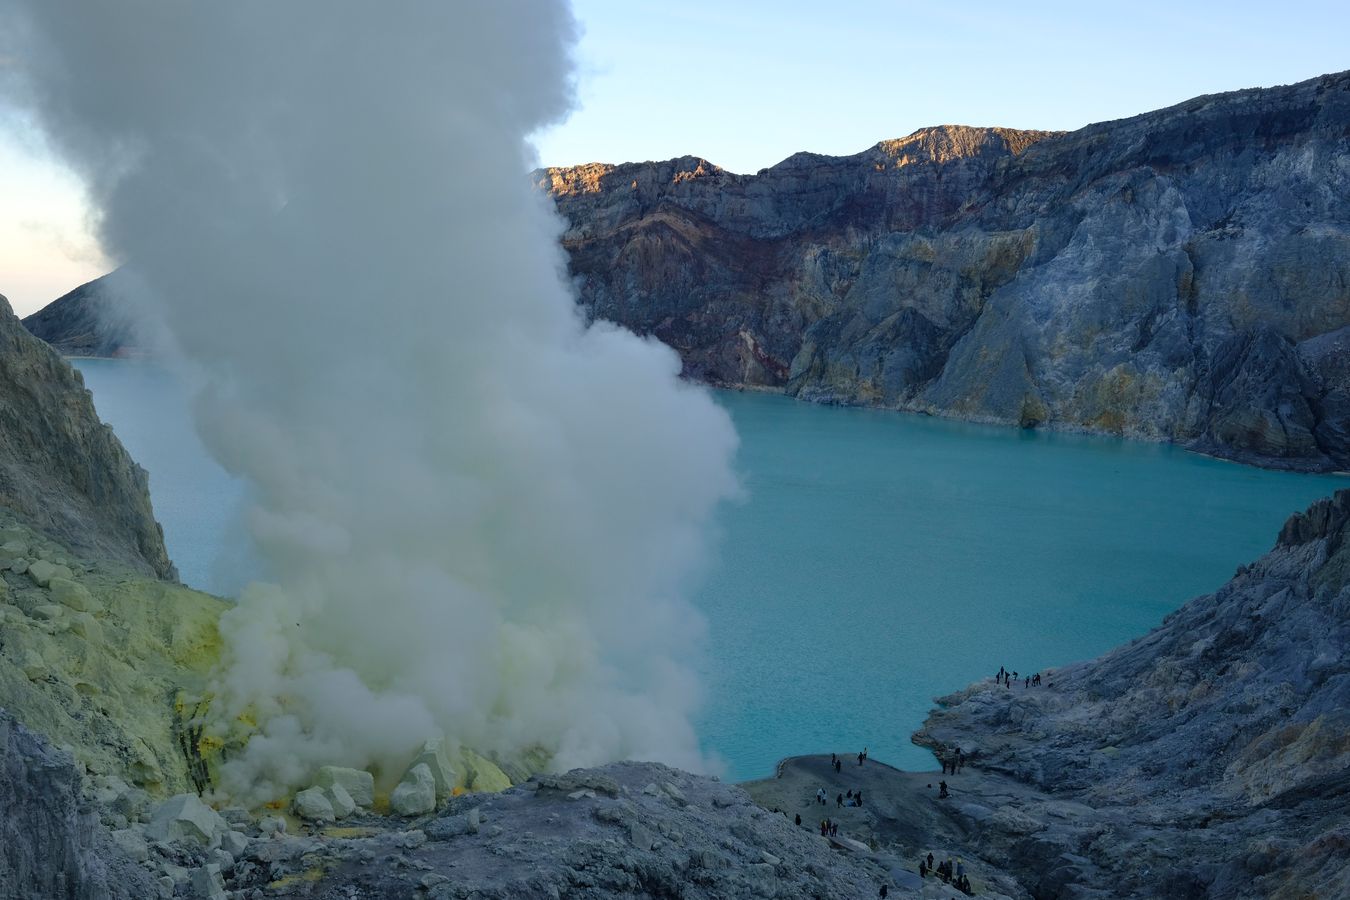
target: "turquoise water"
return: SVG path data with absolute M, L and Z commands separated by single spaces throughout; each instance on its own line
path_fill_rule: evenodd
M 908 768 L 930 767 L 931 757 L 908 743 L 934 698 L 1006 667 L 1024 672 L 1093 656 L 1148 630 L 1188 598 L 1217 588 L 1241 565 L 1269 549 L 1285 517 L 1350 480 L 1272 472 L 1211 460 L 1170 447 L 1095 437 L 1015 431 L 885 412 L 800 404 L 778 396 L 718 392 L 743 437 L 739 463 L 748 499 L 722 510 L 720 550 L 697 601 L 710 626 L 703 662 L 708 703 L 699 729 L 708 750 L 724 759 L 730 779 L 766 776 L 779 757 L 802 752 L 854 753 L 866 745 L 873 757 Z M 100 413 L 151 474 L 151 490 L 169 547 L 186 583 L 230 594 L 254 573 L 234 527 L 243 486 L 209 460 L 188 423 L 188 406 L 181 391 L 154 366 L 118 361 L 79 361 Z

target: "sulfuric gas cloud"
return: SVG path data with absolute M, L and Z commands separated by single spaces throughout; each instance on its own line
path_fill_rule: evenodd
M 705 392 L 680 381 L 677 356 L 660 344 L 578 316 L 558 245 L 559 223 L 525 176 L 533 161 L 527 135 L 566 116 L 573 98 L 569 54 L 576 28 L 565 3 L 534 0 L 375 3 L 368 0 L 234 0 L 228 2 L 0 0 L 0 52 L 16 61 L 3 74 L 6 97 L 33 112 L 56 150 L 87 180 L 105 252 L 134 268 L 148 312 L 195 380 L 197 425 L 214 456 L 251 485 L 250 531 L 275 583 L 251 585 L 221 624 L 228 645 L 212 708 L 222 724 L 247 711 L 260 729 L 224 771 L 227 791 L 259 800 L 302 782 L 319 763 L 395 766 L 422 739 L 441 733 L 487 752 L 545 746 L 559 768 L 630 756 L 698 767 L 701 756 L 689 721 L 699 694 L 689 666 L 702 625 L 685 598 L 705 556 L 710 512 L 733 491 L 734 429 Z

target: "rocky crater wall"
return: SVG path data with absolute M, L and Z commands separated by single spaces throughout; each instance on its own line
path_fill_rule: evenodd
M 926 129 L 846 158 L 801 153 L 754 175 L 734 175 L 698 157 L 617 166 L 597 164 L 535 173 L 563 216 L 569 263 L 588 313 L 656 336 L 681 352 L 688 376 L 718 385 L 772 387 L 807 400 L 888 407 L 1028 427 L 1083 429 L 1179 443 L 1205 452 L 1263 465 L 1307 470 L 1350 469 L 1350 134 L 1350 72 L 1287 86 L 1196 98 L 1174 107 L 1065 134 L 956 126 Z

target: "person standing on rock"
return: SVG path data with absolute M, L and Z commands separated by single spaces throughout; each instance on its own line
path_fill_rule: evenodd
M 842 761 L 837 759 L 834 762 L 834 768 L 837 774 L 841 773 L 842 767 Z
M 939 782 L 939 790 L 938 799 L 944 799 L 949 797 L 948 786 L 944 780 Z
M 844 798 L 843 794 L 837 794 L 837 807 L 843 807 Z
M 863 753 L 859 751 L 857 758 L 857 765 L 861 767 L 865 758 Z
M 888 895 L 888 889 L 887 885 L 883 883 L 880 888 L 879 895 L 882 898 L 886 898 Z
M 799 827 L 801 826 L 802 822 L 800 814 L 799 813 L 795 815 L 795 825 Z
M 934 855 L 930 852 L 926 856 L 928 869 L 931 871 L 933 870 L 934 862 Z
M 823 788 L 818 788 L 817 795 L 816 793 L 817 800 L 820 805 L 826 805 L 826 794 Z

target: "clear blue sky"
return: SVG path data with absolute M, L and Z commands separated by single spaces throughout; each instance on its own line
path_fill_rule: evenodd
M 1288 0 L 1284 2 L 1062 2 L 1058 0 L 911 2 L 876 0 L 719 0 L 573 0 L 585 32 L 578 50 L 580 107 L 568 121 L 538 137 L 541 162 L 552 165 L 666 158 L 695 153 L 734 171 L 755 171 L 800 150 L 847 154 L 928 125 L 950 123 L 1064 130 L 1165 106 L 1199 94 L 1292 82 L 1350 66 L 1350 0 Z M 32 311 L 106 267 L 84 228 L 77 186 L 4 119 L 0 121 L 0 288 L 21 312 Z

